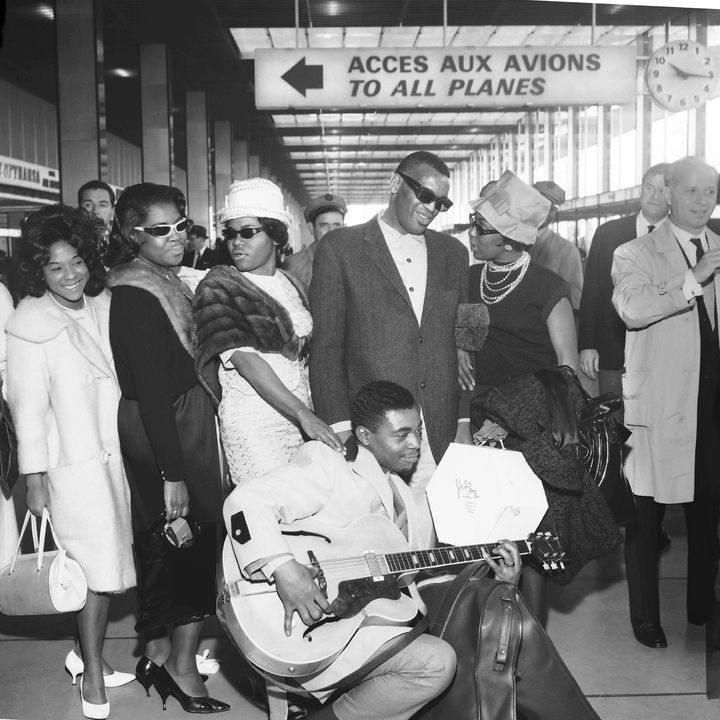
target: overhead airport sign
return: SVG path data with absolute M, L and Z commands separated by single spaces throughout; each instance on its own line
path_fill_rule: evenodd
M 633 102 L 636 94 L 636 53 L 634 48 L 623 46 L 600 46 L 578 47 L 532 47 L 319 49 L 258 49 L 255 54 L 256 107 L 260 110 L 292 109 L 427 108 L 498 108 L 573 105 L 622 104 Z

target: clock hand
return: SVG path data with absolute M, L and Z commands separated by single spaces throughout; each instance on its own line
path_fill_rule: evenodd
M 668 63 L 675 71 L 678 76 L 682 79 L 686 79 L 692 77 L 696 77 L 709 78 L 710 76 L 704 73 L 694 73 L 683 70 L 671 63 Z

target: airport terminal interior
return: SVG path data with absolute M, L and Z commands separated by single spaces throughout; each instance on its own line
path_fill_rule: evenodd
M 12 260 L 19 250 L 21 219 L 44 204 L 62 202 L 77 206 L 77 189 L 86 181 L 99 178 L 117 191 L 143 181 L 174 185 L 187 195 L 189 217 L 206 228 L 212 244 L 221 232 L 215 215 L 232 180 L 268 178 L 280 187 L 291 216 L 290 245 L 296 253 L 313 240 L 301 215 L 308 200 L 324 193 L 340 194 L 348 203 L 347 225 L 364 222 L 386 205 L 391 174 L 405 155 L 422 149 L 436 153 L 449 165 L 452 208 L 437 217 L 431 227 L 467 241 L 469 203 L 486 183 L 510 169 L 528 183 L 551 179 L 566 191 L 554 228 L 586 257 L 596 227 L 610 219 L 638 212 L 642 173 L 652 165 L 695 154 L 720 169 L 720 5 L 678 0 L 678 6 L 521 0 L 6 0 L 0 59 L 0 251 Z M 670 505 L 664 523 L 672 541 L 660 559 L 660 595 L 668 648 L 659 650 L 639 645 L 630 629 L 622 549 L 590 563 L 569 585 L 550 584 L 548 633 L 602 720 L 708 720 L 720 716 L 720 648 L 685 619 L 686 543 L 682 508 Z M 8 720 L 62 720 L 82 717 L 78 691 L 62 667 L 73 644 L 74 626 L 71 616 L 0 617 L 0 718 Z M 211 695 L 232 704 L 232 715 L 247 720 L 266 718 L 258 693 L 218 622 L 206 623 L 201 648 L 220 661 L 220 670 L 206 681 Z M 118 670 L 132 670 L 143 650 L 134 629 L 135 596 L 131 591 L 112 603 L 105 654 Z M 158 696 L 133 683 L 110 691 L 112 719 L 179 718 L 184 714 L 172 697 L 164 713 Z M 15 497 L 18 515 L 23 516 L 23 497 Z M 666 74 L 672 59 L 683 70 Z

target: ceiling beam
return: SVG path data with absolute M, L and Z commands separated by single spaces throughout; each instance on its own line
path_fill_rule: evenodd
M 314 145 L 293 145 L 285 144 L 285 148 L 288 153 L 301 152 L 328 152 L 326 151 L 346 153 L 351 152 L 356 153 L 386 151 L 396 151 L 400 154 L 404 155 L 414 151 L 427 150 L 427 144 L 403 144 L 400 148 L 395 144 L 385 143 L 374 146 L 365 144 L 361 145 L 357 144 L 349 145 L 342 144 L 338 145 L 330 145 L 326 144 Z M 480 143 L 476 144 L 462 143 L 450 143 L 450 147 L 453 151 L 462 150 L 471 152 L 489 147 L 488 144 Z
M 332 157 L 313 159 L 303 159 L 290 156 L 295 168 L 306 164 L 316 164 L 325 160 L 331 164 L 336 161 L 341 163 L 362 162 L 368 165 L 381 165 L 396 166 L 403 158 L 407 153 L 404 152 L 396 156 L 379 157 L 373 158 L 369 157 L 355 158 L 351 156 L 343 156 L 342 150 L 338 153 L 334 150 Z M 467 159 L 467 155 L 448 155 L 443 153 L 441 149 L 437 151 L 444 163 L 453 163 L 462 161 Z
M 376 136 L 401 135 L 496 135 L 516 130 L 516 125 L 434 125 L 430 123 L 422 125 L 384 125 L 376 127 L 372 125 L 364 126 L 325 126 L 324 131 L 325 135 L 341 136 L 345 135 Z M 306 137 L 321 136 L 322 128 L 318 125 L 297 127 L 275 126 L 277 133 L 282 136 L 287 135 Z

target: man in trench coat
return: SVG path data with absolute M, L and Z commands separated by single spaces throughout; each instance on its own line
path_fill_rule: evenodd
M 625 422 L 631 431 L 626 470 L 637 504 L 637 520 L 626 532 L 626 556 L 632 629 L 638 641 L 652 648 L 668 646 L 660 621 L 657 564 L 656 504 L 683 503 L 688 533 L 687 621 L 702 625 L 712 620 L 716 603 L 714 588 L 718 563 L 718 509 L 720 502 L 720 350 L 718 338 L 716 298 L 720 292 L 720 237 L 705 227 L 716 203 L 718 178 L 716 170 L 699 159 L 691 157 L 673 163 L 667 171 L 665 194 L 671 208 L 669 220 L 649 234 L 620 246 L 614 253 L 612 276 L 614 285 L 613 304 L 627 327 L 624 382 Z

